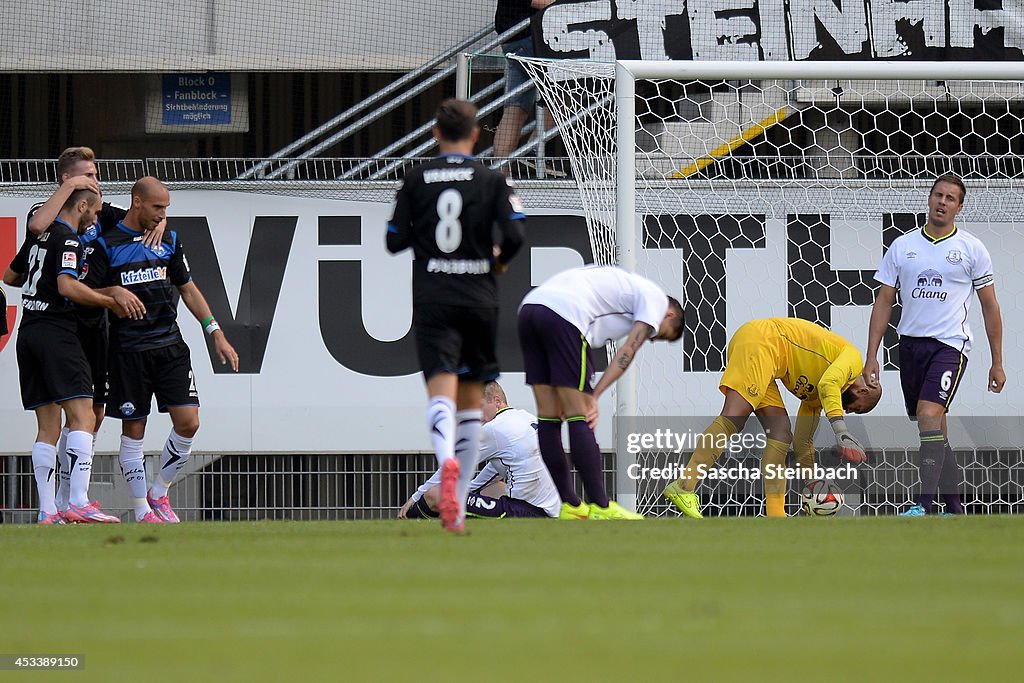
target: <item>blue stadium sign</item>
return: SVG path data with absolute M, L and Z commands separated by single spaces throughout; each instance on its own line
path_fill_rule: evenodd
M 231 73 L 215 73 L 195 74 L 183 73 L 181 74 L 164 74 L 162 78 L 162 125 L 191 126 L 226 125 L 232 123 Z

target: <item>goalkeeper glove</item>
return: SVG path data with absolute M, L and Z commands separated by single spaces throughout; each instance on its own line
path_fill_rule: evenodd
M 842 417 L 830 418 L 830 423 L 835 434 L 837 442 L 837 453 L 840 460 L 852 463 L 861 463 L 867 461 L 867 456 L 863 447 L 850 433 Z

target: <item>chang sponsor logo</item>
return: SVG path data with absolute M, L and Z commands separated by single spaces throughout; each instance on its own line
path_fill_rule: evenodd
M 948 293 L 942 290 L 943 282 L 941 274 L 934 270 L 929 269 L 920 273 L 917 277 L 916 282 L 916 286 L 911 292 L 911 298 L 916 299 L 930 299 L 945 302 Z

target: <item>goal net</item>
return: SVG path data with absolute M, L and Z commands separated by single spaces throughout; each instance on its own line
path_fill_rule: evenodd
M 747 320 L 776 316 L 804 317 L 838 332 L 864 351 L 876 268 L 892 239 L 925 223 L 928 191 L 937 175 L 952 172 L 965 179 L 968 194 L 957 223 L 983 240 L 993 257 L 1006 330 L 1003 343 L 1009 382 L 1001 396 L 985 392 L 990 358 L 979 306 L 970 313 L 976 344 L 950 418 L 950 441 L 966 474 L 962 494 L 970 512 L 1024 512 L 1023 427 L 1016 358 L 1024 343 L 1013 301 L 1024 295 L 1024 279 L 1014 271 L 1024 248 L 1024 135 L 1024 63 L 617 62 L 523 59 L 558 127 L 570 157 L 597 263 L 615 263 L 649 277 L 683 302 L 686 324 L 681 344 L 653 344 L 617 385 L 616 480 L 620 500 L 648 514 L 672 514 L 660 492 L 693 451 L 678 437 L 701 432 L 721 408 L 720 380 L 729 336 Z M 872 415 L 850 421 L 873 456 L 844 486 L 847 514 L 891 514 L 905 508 L 917 495 L 916 427 L 905 418 L 899 382 L 895 326 L 900 317 L 898 305 L 880 354 L 886 395 Z M 718 479 L 706 478 L 700 490 L 708 514 L 762 514 L 759 448 L 728 451 L 718 463 Z M 832 467 L 831 429 L 818 429 L 818 465 Z M 801 481 L 789 483 L 788 510 L 796 511 Z M 796 398 L 785 396 L 791 416 L 796 414 Z M 753 435 L 761 431 L 753 418 L 747 428 Z

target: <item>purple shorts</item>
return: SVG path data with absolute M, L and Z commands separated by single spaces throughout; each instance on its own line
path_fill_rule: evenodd
M 595 369 L 590 346 L 580 331 L 573 325 L 545 306 L 537 304 L 526 304 L 520 310 L 518 316 L 518 331 L 527 384 L 570 387 L 589 394 L 593 391 L 592 385 Z
M 917 417 L 917 401 L 922 400 L 943 405 L 948 412 L 967 365 L 967 357 L 959 351 L 935 339 L 901 336 L 899 343 L 899 358 L 901 383 L 908 417 Z
M 499 498 L 492 498 L 471 492 L 467 498 L 466 511 L 467 516 L 486 518 L 547 518 L 547 514 L 543 509 L 521 500 L 503 496 Z

